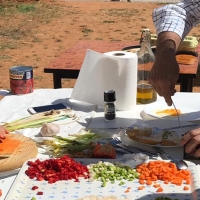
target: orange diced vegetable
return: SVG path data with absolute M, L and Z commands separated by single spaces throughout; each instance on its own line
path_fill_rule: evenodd
M 143 185 L 144 183 L 145 185 L 145 181 L 141 179 L 139 179 L 139 183 Z
M 140 186 L 139 185 L 138 190 L 142 190 L 146 187 L 143 186 Z
M 190 184 L 191 183 L 190 179 L 186 179 L 185 182 L 186 184 Z
M 189 187 L 185 186 L 184 186 L 183 190 L 189 190 Z
M 169 182 L 170 181 L 166 180 L 165 179 L 164 184 L 169 184 Z
M 139 177 L 140 180 L 143 180 L 149 183 L 151 183 L 147 181 L 155 181 L 160 180 L 167 184 L 171 183 L 177 185 L 182 185 L 183 183 L 188 184 L 190 184 L 190 176 L 191 174 L 189 170 L 178 170 L 175 164 L 171 162 L 168 162 L 160 160 L 155 160 L 157 161 L 151 161 L 147 163 L 143 163 L 137 166 L 136 169 L 140 174 Z M 143 181 L 139 181 L 140 184 L 144 184 L 144 182 Z
M 154 184 L 153 187 L 155 188 L 159 188 L 160 186 L 160 184 Z
M 161 187 L 159 187 L 156 192 L 163 192 L 163 188 Z
M 146 184 L 148 185 L 152 185 L 152 181 L 151 180 L 147 180 Z

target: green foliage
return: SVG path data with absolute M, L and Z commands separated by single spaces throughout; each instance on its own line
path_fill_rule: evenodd
M 103 21 L 103 23 L 115 23 L 115 21 L 111 20 L 107 20 Z
M 16 17 L 20 16 L 20 14 L 27 14 L 25 15 L 30 16 L 33 18 L 40 18 L 42 21 L 46 19 L 50 19 L 55 17 L 59 17 L 59 9 L 60 7 L 43 3 L 29 3 L 31 4 L 12 2 L 6 2 L 0 4 L 0 16 L 3 17 L 9 16 L 13 16 L 13 20 Z
M 27 4 L 20 4 L 16 6 L 17 11 L 21 13 L 25 13 L 33 11 L 36 9 L 35 5 Z
M 81 31 L 86 34 L 93 32 L 93 30 L 86 28 Z

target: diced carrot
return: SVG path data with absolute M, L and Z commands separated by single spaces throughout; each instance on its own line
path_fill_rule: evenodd
M 185 186 L 184 186 L 183 190 L 189 190 L 189 187 Z
M 2 195 L 2 190 L 0 188 L 0 198 Z
M 164 184 L 169 184 L 169 182 L 170 181 L 166 180 L 165 179 Z
M 126 188 L 130 190 L 132 188 L 130 187 Z
M 141 179 L 139 179 L 139 183 L 143 185 L 144 183 L 145 185 L 145 181 Z
M 144 176 L 149 177 L 149 172 L 144 172 L 144 174 L 143 172 Z
M 142 174 L 140 174 L 139 179 L 143 179 L 144 181 L 145 177 L 143 174 Z
M 186 170 L 180 170 L 186 175 L 190 175 L 192 173 L 190 171 Z
M 177 182 L 176 184 L 177 186 L 181 186 L 182 184 L 182 182 Z
M 143 186 L 140 186 L 139 185 L 138 190 L 142 190 L 146 187 Z
M 145 177 L 145 180 L 149 180 L 153 179 L 149 176 Z
M 148 185 L 152 185 L 152 181 L 151 180 L 147 180 L 146 184 Z
M 125 194 L 126 193 L 130 192 L 130 190 L 125 190 Z
M 137 172 L 141 173 L 139 172 L 143 171 L 139 168 L 137 168 Z
M 137 166 L 136 169 L 139 173 L 139 182 L 142 186 L 143 185 L 146 183 L 147 185 L 151 185 L 156 188 L 158 188 L 158 192 L 161 192 L 162 189 L 160 185 L 155 182 L 153 183 L 151 182 L 159 180 L 164 182 L 164 184 L 168 184 L 170 183 L 179 186 L 183 184 L 188 184 L 188 186 L 191 182 L 190 177 L 191 179 L 191 172 L 188 170 L 178 170 L 175 164 L 171 162 L 168 162 L 160 160 L 158 161 L 159 160 L 155 161 L 151 161 L 147 163 L 143 163 Z
M 181 185 L 182 183 L 182 179 L 178 178 L 175 179 L 170 182 L 176 185 Z
M 190 179 L 186 179 L 185 182 L 186 184 L 190 184 L 191 183 Z
M 153 178 L 150 180 L 154 181 L 158 180 L 158 177 L 155 175 L 150 176 Z
M 154 184 L 153 187 L 155 188 L 159 188 L 160 186 L 160 184 Z
M 168 171 L 167 167 L 164 167 L 163 166 L 162 171 L 166 173 Z
M 158 192 L 163 192 L 163 188 L 161 187 L 160 187 L 155 191 Z

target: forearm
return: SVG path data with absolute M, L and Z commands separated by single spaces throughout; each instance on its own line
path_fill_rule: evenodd
M 169 55 L 171 57 L 175 57 L 176 52 L 181 42 L 181 39 L 179 35 L 173 32 L 163 32 L 158 35 L 156 49 L 156 59 L 160 58 L 165 59 L 163 58 L 169 59 Z
M 163 32 L 158 35 L 156 49 L 155 56 L 156 58 L 152 68 L 149 74 L 148 80 L 153 86 L 156 91 L 159 95 L 164 97 L 166 102 L 168 106 L 172 106 L 172 101 L 171 97 L 175 94 L 176 90 L 175 89 L 175 85 L 178 79 L 179 75 L 179 66 L 176 60 L 176 52 L 179 45 L 181 41 L 181 39 L 176 33 L 170 32 Z

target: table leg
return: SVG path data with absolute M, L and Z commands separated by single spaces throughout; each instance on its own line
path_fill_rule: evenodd
M 62 88 L 61 80 L 61 76 L 59 74 L 55 73 L 53 73 L 53 83 L 54 89 L 61 88 Z
M 193 90 L 193 78 L 181 78 L 180 81 L 180 92 L 192 92 Z

